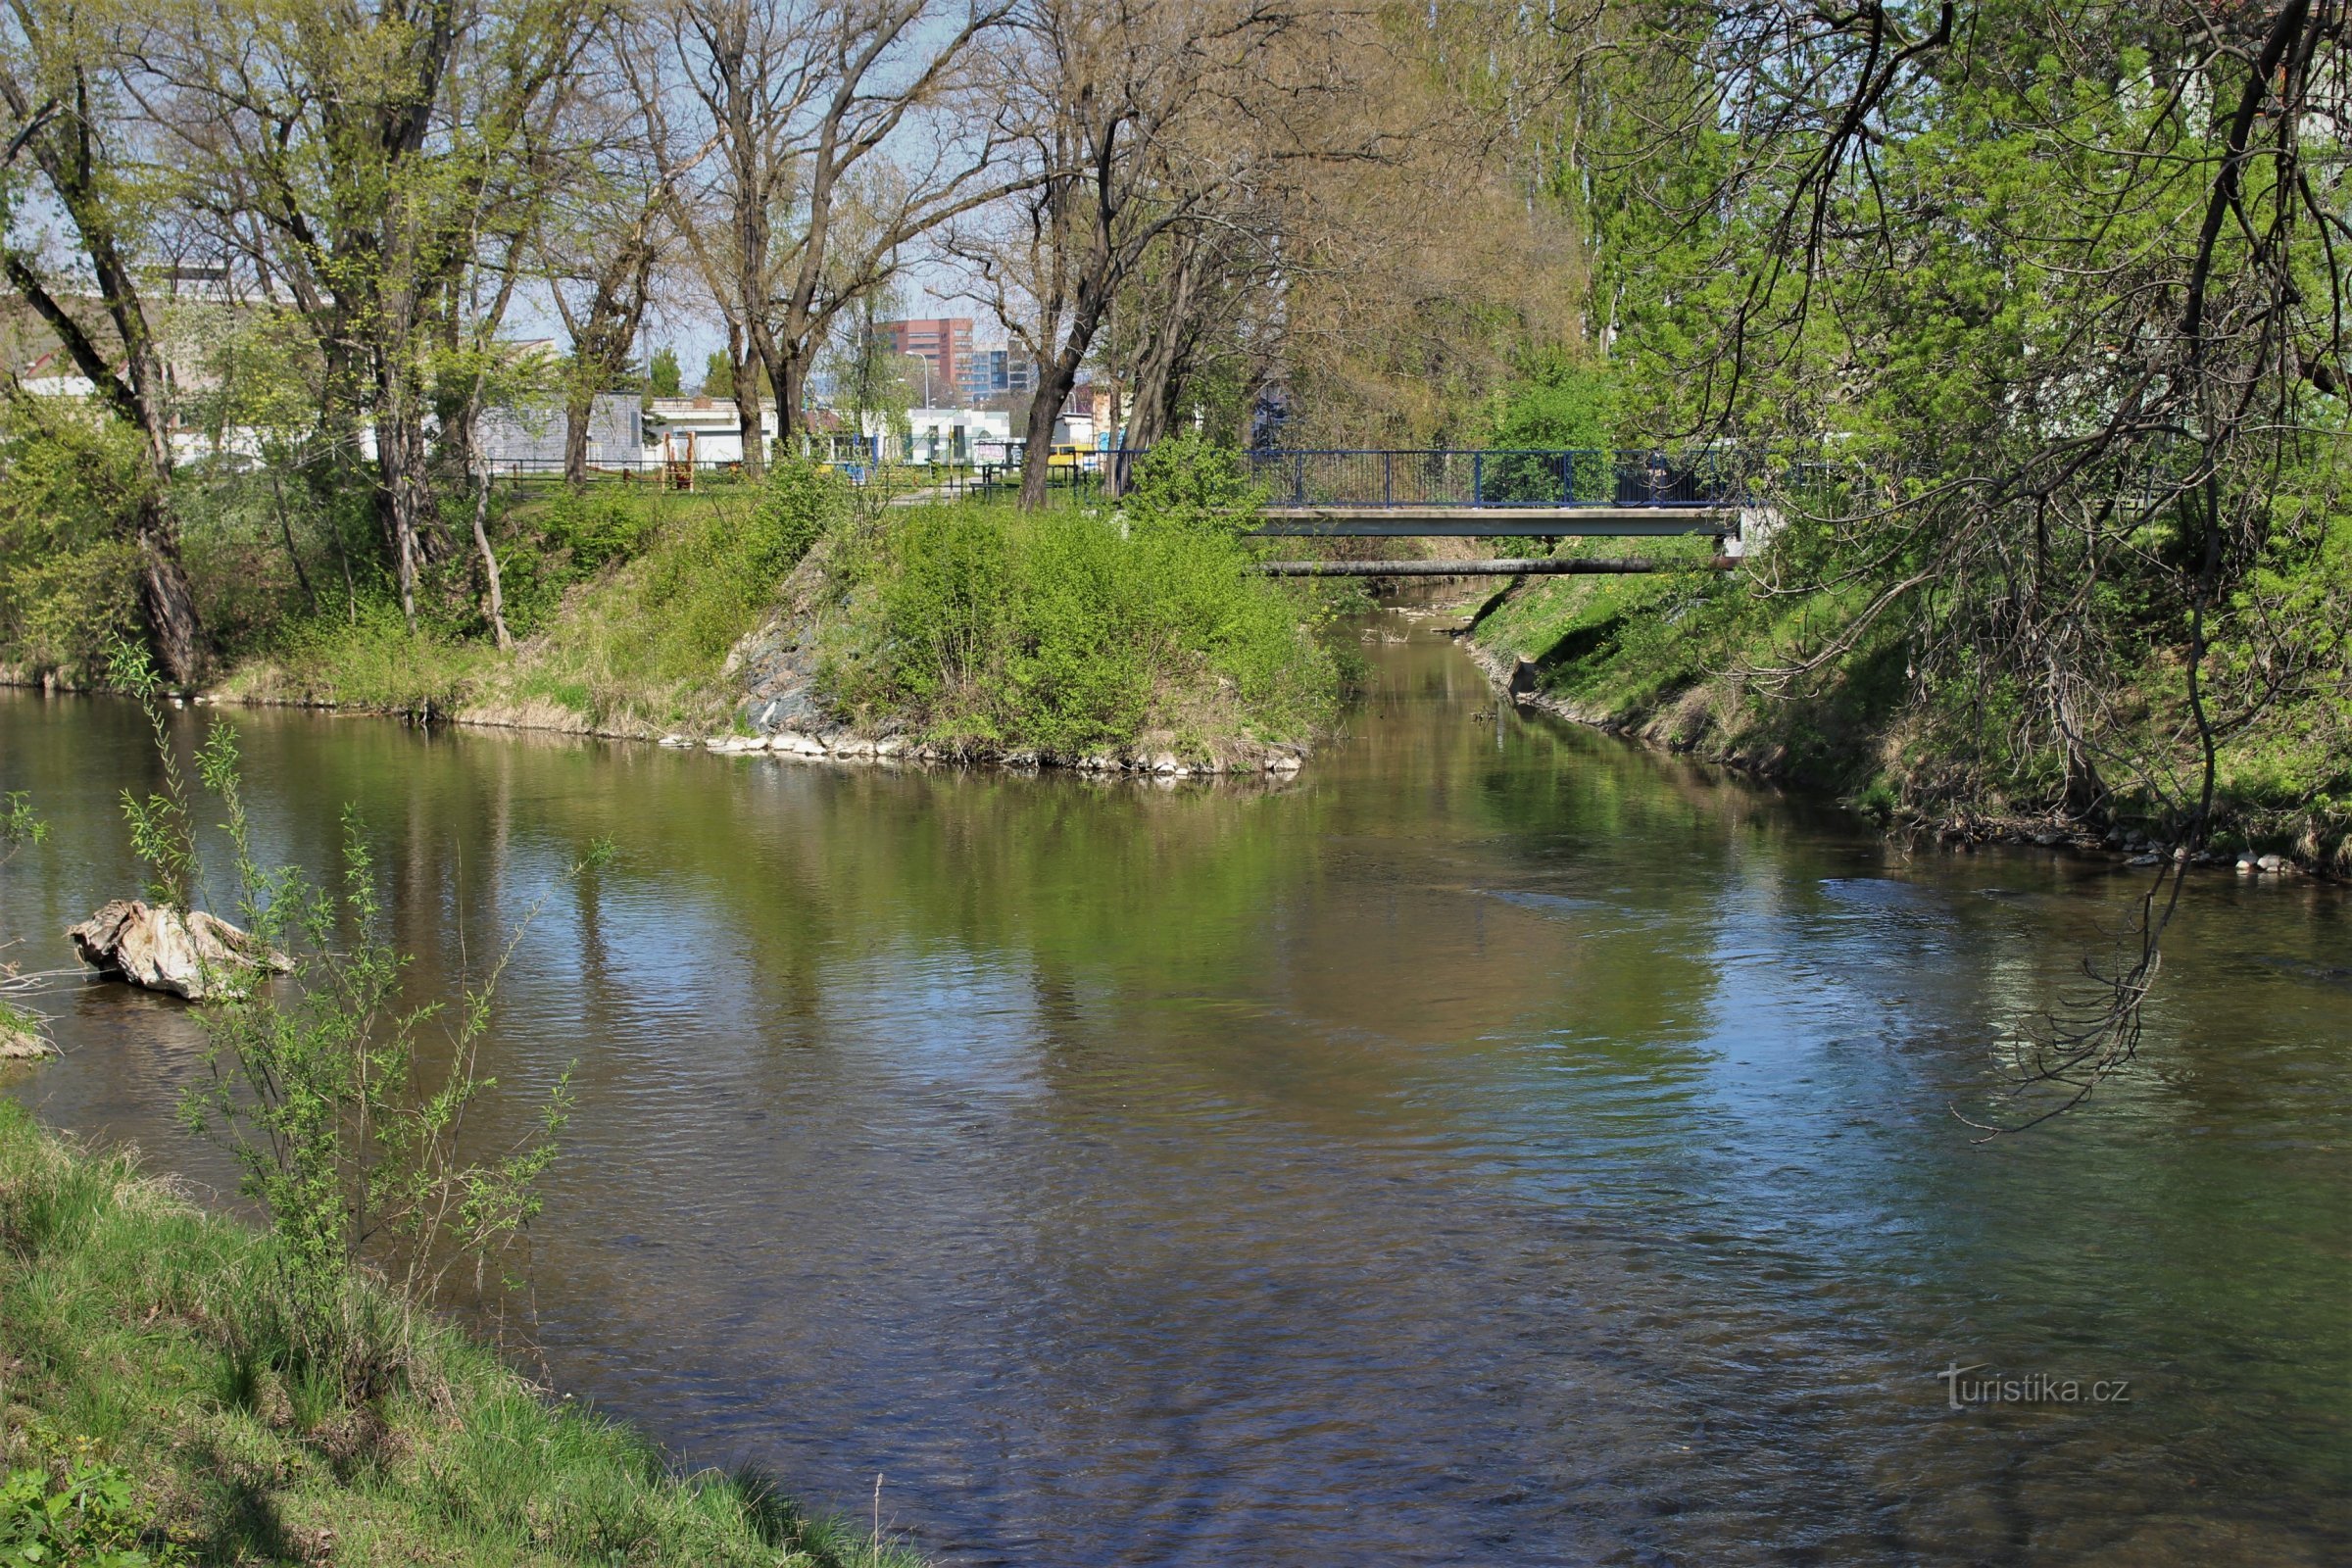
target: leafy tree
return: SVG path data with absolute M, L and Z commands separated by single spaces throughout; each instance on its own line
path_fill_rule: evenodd
M 1809 696 L 1872 662 L 1895 670 L 1943 801 L 1995 797 L 2094 822 L 2142 815 L 2179 849 L 2150 882 L 2132 939 L 2074 1011 L 2026 1031 L 2025 1068 L 2071 1103 L 2131 1057 L 2184 861 L 2210 842 L 2224 747 L 2272 714 L 2327 724 L 2328 689 L 2345 678 L 2352 583 L 2326 568 L 2347 524 L 2344 242 L 2352 91 L 2340 7 L 2301 0 L 2215 13 L 2182 0 L 2053 10 L 2018 0 L 1958 6 L 1746 7 L 1706 15 L 1595 0 L 1570 25 L 1607 47 L 1585 53 L 1565 189 L 1588 192 L 1627 392 L 1623 422 L 1655 434 L 1727 435 L 1802 451 L 1777 486 L 1790 528 L 1763 570 L 1771 592 L 1810 600 L 1809 636 L 1751 673 L 1764 690 Z
M 650 396 L 660 398 L 673 398 L 680 395 L 682 384 L 680 366 L 674 348 L 663 346 L 655 352 L 649 364 L 648 378 L 648 391 Z
M 172 503 L 173 386 L 139 258 L 153 246 L 162 223 L 160 185 L 135 159 L 136 149 L 122 133 L 139 27 L 135 14 L 115 8 L 24 2 L 0 15 L 0 100 L 12 122 L 7 164 L 0 166 L 0 229 L 17 232 L 14 219 L 27 191 L 15 163 L 20 154 L 38 172 L 45 194 L 64 218 L 83 274 L 55 277 L 36 243 L 0 245 L 0 271 L 91 384 L 102 409 L 136 434 L 141 482 L 124 494 L 113 527 L 137 552 L 139 610 L 153 655 L 172 681 L 193 684 L 205 660 L 205 637 L 182 557 L 179 520 Z

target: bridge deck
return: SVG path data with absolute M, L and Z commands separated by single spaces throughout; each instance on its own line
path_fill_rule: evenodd
M 1727 506 L 1678 506 L 1466 507 L 1460 506 L 1325 507 L 1264 507 L 1264 524 L 1253 532 L 1259 537 L 1509 537 L 1553 538 L 1585 536 L 1654 537 L 1733 534 L 1739 531 L 1739 509 Z

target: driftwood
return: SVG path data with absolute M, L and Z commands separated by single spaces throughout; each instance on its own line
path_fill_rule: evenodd
M 104 976 L 196 1000 L 241 993 L 245 976 L 264 966 L 281 973 L 291 967 L 290 959 L 275 952 L 261 953 L 256 938 L 201 909 L 187 915 L 172 906 L 151 906 L 137 900 L 117 900 L 68 931 L 81 961 Z

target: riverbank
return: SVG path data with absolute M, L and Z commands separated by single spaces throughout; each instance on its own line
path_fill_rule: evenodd
M 766 751 L 815 760 L 1008 764 L 1158 775 L 1295 771 L 1337 715 L 1349 668 L 1322 631 L 1357 599 L 1345 591 L 1263 579 L 1239 536 L 1252 505 L 1228 454 L 1179 441 L 1114 509 L 1028 514 L 976 501 L 888 506 L 807 465 L 780 466 L 763 485 L 720 485 L 697 496 L 619 486 L 529 496 L 505 507 L 497 528 L 511 648 L 497 646 L 470 560 L 450 561 L 412 627 L 392 603 L 360 590 L 299 610 L 266 559 L 253 563 L 260 584 L 207 568 L 198 580 L 235 594 L 207 607 L 207 624 L 238 627 L 198 703 L 300 707 L 458 724 Z M 84 690 L 106 660 L 98 646 L 0 666 L 0 680 Z
M 0 1550 L 39 1543 L 58 1561 L 226 1563 L 755 1564 L 794 1568 L 914 1567 L 919 1559 L 841 1524 L 808 1518 L 757 1474 L 680 1473 L 642 1435 L 531 1384 L 460 1331 L 366 1292 L 394 1369 L 378 1396 L 354 1407 L 295 1369 L 252 1284 L 270 1268 L 270 1237 L 230 1219 L 203 1212 L 166 1181 L 142 1173 L 129 1153 L 81 1151 L 38 1127 L 23 1106 L 0 1099 L 0 1470 L 8 1476 Z M 76 1495 L 62 1524 L 39 1523 L 30 1498 Z M 145 1551 L 145 1558 L 77 1556 L 107 1549 Z
M 1900 642 L 1835 662 L 1802 690 L 1775 690 L 1757 673 L 1787 662 L 1814 610 L 1802 596 L 1766 600 L 1743 574 L 1687 574 L 1619 578 L 1550 578 L 1517 581 L 1475 609 L 1462 639 L 1491 679 L 1528 706 L 1615 735 L 1833 796 L 1882 826 L 1952 843 L 2029 843 L 2153 859 L 2172 852 L 2180 832 L 2179 813 L 2143 784 L 2118 788 L 2097 812 L 2069 812 L 2051 788 L 2051 760 L 2032 755 L 1975 756 L 1953 737 L 1951 715 L 1926 705 L 1904 680 Z M 2352 711 L 2321 700 L 2282 706 L 2230 734 L 2220 755 L 2215 826 L 2202 859 L 2258 875 L 2298 871 L 2352 878 L 2352 750 L 2344 741 Z M 2158 667 L 2115 703 L 2146 710 L 2157 708 L 2155 688 L 2175 673 Z M 2193 758 L 2169 759 L 2176 771 L 2193 777 Z

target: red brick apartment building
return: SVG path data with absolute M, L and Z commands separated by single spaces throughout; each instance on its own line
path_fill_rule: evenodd
M 897 320 L 878 323 L 880 329 L 888 333 L 895 353 L 923 358 L 930 367 L 934 394 L 955 397 L 974 349 L 974 322 L 970 318 Z

